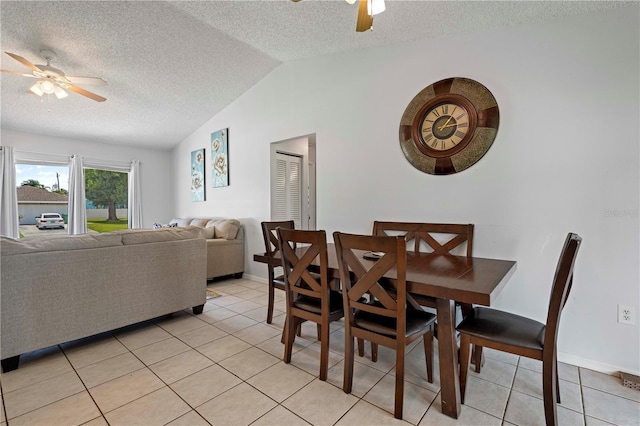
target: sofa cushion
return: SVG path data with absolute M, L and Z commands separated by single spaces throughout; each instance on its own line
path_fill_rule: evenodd
M 1 250 L 3 256 L 27 253 L 40 252 L 74 250 L 80 250 L 123 245 L 122 236 L 118 234 L 106 233 L 102 234 L 61 235 L 44 237 L 20 239 L 16 239 L 5 237 L 1 237 Z
M 238 233 L 240 226 L 240 221 L 233 219 L 229 219 L 221 221 L 214 223 L 215 234 L 215 238 L 235 239 Z
M 120 234 L 122 238 L 122 244 L 126 245 L 152 243 L 177 240 L 199 238 L 200 236 L 200 228 L 188 226 L 184 228 L 175 228 L 147 229 L 143 229 L 129 230 Z
M 178 227 L 185 227 L 189 225 L 193 219 L 191 218 L 175 218 L 170 221 L 171 224 L 176 223 Z
M 205 218 L 207 219 L 201 219 L 195 218 L 197 219 L 193 219 L 190 224 L 192 226 L 197 226 L 201 228 L 204 228 L 210 220 L 211 219 Z
M 213 227 L 206 227 L 200 229 L 200 235 L 202 238 L 209 239 L 213 239 L 215 235 L 215 228 Z

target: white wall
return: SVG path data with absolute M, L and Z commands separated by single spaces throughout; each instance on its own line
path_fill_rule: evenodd
M 110 161 L 129 162 L 136 159 L 140 161 L 143 227 L 150 228 L 154 222 L 168 222 L 173 211 L 170 161 L 171 157 L 170 151 L 153 150 L 115 145 L 111 145 L 82 140 L 65 139 L 49 136 L 22 132 L 6 129 L 1 129 L 1 144 L 7 146 L 13 146 L 15 151 L 34 153 L 51 154 L 62 156 L 77 154 L 86 158 Z
M 228 216 L 241 218 L 248 230 L 246 274 L 264 278 L 267 268 L 252 261 L 252 254 L 264 250 L 258 222 L 269 218 L 269 143 L 315 132 L 317 139 L 317 200 L 319 229 L 369 233 L 374 219 L 386 220 L 475 223 L 474 255 L 518 260 L 518 269 L 494 305 L 544 321 L 555 264 L 567 231 L 577 232 L 584 238 L 571 297 L 564 312 L 559 341 L 560 359 L 605 371 L 640 372 L 639 327 L 617 324 L 617 303 L 639 306 L 639 93 L 639 4 L 617 10 L 529 26 L 502 29 L 315 58 L 281 65 L 244 95 L 183 141 L 173 152 L 176 216 Z M 404 110 L 416 93 L 433 82 L 453 76 L 473 78 L 492 90 L 501 112 L 499 133 L 491 149 L 476 165 L 454 176 L 433 176 L 414 169 L 403 156 L 398 143 L 398 125 Z M 219 189 L 207 188 L 207 202 L 193 204 L 189 197 L 189 153 L 207 146 L 207 173 L 211 173 L 209 133 L 229 126 L 230 187 Z

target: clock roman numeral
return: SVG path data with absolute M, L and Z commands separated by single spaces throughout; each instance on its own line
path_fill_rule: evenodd
M 442 108 L 442 113 L 446 115 L 447 113 L 448 115 L 448 109 L 449 105 L 443 105 Z
M 467 122 L 463 122 L 461 123 L 457 123 L 457 126 L 458 128 L 463 127 L 467 127 L 468 125 L 468 123 Z
M 433 114 L 437 117 L 440 117 L 440 114 L 435 110 L 433 110 L 432 113 Z
M 455 133 L 455 137 L 456 136 L 460 138 L 463 138 L 465 135 L 465 133 L 461 131 L 456 131 Z
M 463 113 L 458 116 L 454 118 L 458 121 L 465 116 L 465 113 Z

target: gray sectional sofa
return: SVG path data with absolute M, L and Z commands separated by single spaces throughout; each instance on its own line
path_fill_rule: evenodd
M 0 237 L 0 306 L 1 312 L 0 335 L 0 356 L 3 372 L 18 368 L 20 354 L 111 330 L 192 307 L 195 315 L 201 313 L 206 299 L 207 257 L 207 244 L 201 235 L 202 229 L 195 227 L 154 230 L 128 230 L 102 234 L 62 235 L 29 239 L 15 239 Z
M 244 228 L 237 219 L 219 218 L 175 218 L 170 221 L 170 225 L 174 225 L 178 227 L 183 227 L 194 226 L 200 228 L 202 237 L 206 240 L 207 252 L 207 278 L 210 279 L 232 275 L 237 278 L 241 278 L 244 271 L 244 261 L 245 257 L 244 248 L 245 233 Z

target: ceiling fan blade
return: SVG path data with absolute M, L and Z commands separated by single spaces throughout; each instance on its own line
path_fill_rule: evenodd
M 103 97 L 91 92 L 81 88 L 71 85 L 64 85 L 64 88 L 72 91 L 79 94 L 94 100 L 98 102 L 103 102 L 107 99 Z
M 8 70 L 4 70 L 0 69 L 0 72 L 24 76 L 24 77 L 37 78 L 37 77 L 31 74 L 24 73 L 15 71 Z
M 356 32 L 363 32 L 368 30 L 372 28 L 373 24 L 373 16 L 368 14 L 368 0 L 359 0 L 358 9 L 357 21 L 356 26 Z
M 26 59 L 18 55 L 8 52 L 4 52 L 11 57 L 24 65 L 33 71 L 36 71 L 41 72 L 43 71 Z
M 104 79 L 96 77 L 88 77 L 68 76 L 64 76 L 67 80 L 74 84 L 85 85 L 107 85 L 107 83 Z

